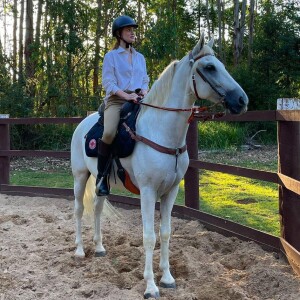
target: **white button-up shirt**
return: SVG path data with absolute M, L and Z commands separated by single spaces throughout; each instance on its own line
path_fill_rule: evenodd
M 104 57 L 102 72 L 102 83 L 104 88 L 106 92 L 105 101 L 106 102 L 109 96 L 115 94 L 119 90 L 127 90 L 134 91 L 138 88 L 148 90 L 149 78 L 147 74 L 146 64 L 145 59 L 143 55 L 132 48 L 132 63 L 129 62 L 129 57 L 130 53 L 123 48 L 119 47 L 120 48 L 109 51 Z

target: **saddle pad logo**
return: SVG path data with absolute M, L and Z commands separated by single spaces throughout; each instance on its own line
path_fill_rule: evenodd
M 97 144 L 95 139 L 91 139 L 89 143 L 89 147 L 91 150 L 95 149 Z

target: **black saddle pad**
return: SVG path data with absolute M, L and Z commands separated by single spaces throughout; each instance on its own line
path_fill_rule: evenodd
M 135 145 L 135 141 L 131 137 L 122 124 L 125 122 L 131 129 L 131 130 L 135 131 L 136 120 L 140 107 L 140 105 L 130 102 L 126 102 L 122 107 L 120 121 L 118 127 L 118 131 L 113 143 L 113 150 L 114 154 L 120 158 L 128 157 L 133 151 Z M 102 138 L 104 128 L 103 124 L 104 116 L 103 111 L 102 111 L 99 118 L 97 123 L 92 127 L 86 135 L 85 147 L 86 155 L 90 157 L 97 157 L 98 140 Z

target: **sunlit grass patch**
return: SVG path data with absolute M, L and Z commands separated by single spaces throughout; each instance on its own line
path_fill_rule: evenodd
M 200 177 L 200 184 L 199 188 L 200 194 L 200 210 L 250 227 L 279 236 L 278 192 L 276 184 L 268 183 L 260 181 L 217 172 L 202 171 Z M 183 180 L 180 185 L 183 189 Z

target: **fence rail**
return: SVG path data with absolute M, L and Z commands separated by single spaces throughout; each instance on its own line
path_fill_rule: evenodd
M 252 111 L 240 116 L 227 115 L 215 121 L 234 122 L 276 121 L 278 125 L 278 142 L 279 164 L 278 173 L 257 170 L 214 163 L 210 163 L 198 160 L 198 133 L 197 126 L 200 116 L 196 116 L 189 129 L 187 137 L 187 142 L 190 159 L 189 167 L 185 177 L 185 206 L 174 206 L 173 213 L 182 217 L 193 218 L 197 219 L 203 223 L 209 228 L 230 236 L 234 235 L 245 240 L 252 240 L 259 243 L 268 250 L 281 251 L 285 254 L 295 271 L 300 275 L 300 241 L 299 237 L 300 227 L 300 130 L 300 111 L 278 110 L 276 111 Z M 199 169 L 221 172 L 279 184 L 279 212 L 281 223 L 281 238 L 266 233 L 199 211 Z M 30 125 L 43 124 L 78 124 L 83 118 L 76 118 L 14 118 L 0 119 L 0 192 L 7 194 L 53 196 L 72 197 L 73 193 L 72 189 L 22 186 L 14 186 L 9 184 L 10 157 L 45 157 L 70 158 L 70 151 L 20 150 L 10 150 L 9 125 L 26 124 Z M 139 199 L 111 194 L 110 200 L 117 204 L 139 206 Z

